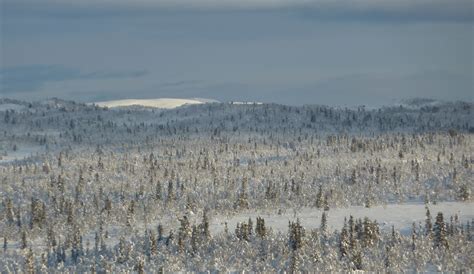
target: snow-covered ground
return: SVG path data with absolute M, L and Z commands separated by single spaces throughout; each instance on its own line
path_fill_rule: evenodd
M 376 220 L 382 229 L 387 231 L 391 229 L 393 225 L 397 231 L 404 235 L 410 235 L 413 222 L 417 223 L 417 230 L 420 223 L 424 228 L 424 224 L 426 217 L 426 211 L 425 204 L 421 203 L 409 203 L 407 204 L 392 204 L 384 206 L 375 206 L 370 208 L 366 208 L 362 206 L 354 206 L 346 208 L 337 208 L 326 211 L 329 231 L 340 230 L 343 226 L 345 216 L 348 219 L 351 215 L 357 219 L 367 217 L 372 220 Z M 252 211 L 245 212 L 230 216 L 215 215 L 210 220 L 210 230 L 213 235 L 217 235 L 225 231 L 225 223 L 227 223 L 228 230 L 233 233 L 238 222 L 246 222 L 251 218 L 254 223 L 256 222 L 256 217 L 264 217 L 266 228 L 270 228 L 275 232 L 287 233 L 288 229 L 288 221 L 294 221 L 299 218 L 301 225 L 307 230 L 319 228 L 323 211 L 315 208 L 303 208 L 296 211 L 290 209 L 280 215 L 275 211 L 260 212 Z M 443 202 L 435 205 L 433 204 L 427 205 L 430 210 L 433 223 L 438 212 L 442 212 L 445 218 L 445 222 L 449 224 L 449 218 L 457 214 L 461 223 L 474 219 L 474 202 Z M 163 224 L 166 231 L 179 227 L 179 223 L 175 215 L 168 214 L 146 224 L 140 221 L 135 222 L 135 227 L 140 231 L 156 228 L 158 224 Z M 107 230 L 109 237 L 106 241 L 109 246 L 117 245 L 119 237 L 124 235 L 123 227 L 112 225 L 108 225 Z M 84 242 L 94 243 L 95 231 L 90 231 L 84 235 Z M 192 223 L 200 223 L 202 215 L 198 214 L 190 213 L 189 218 Z M 43 240 L 38 239 L 34 239 L 34 248 L 40 250 L 46 246 Z M 11 241 L 9 247 L 17 250 L 21 244 L 17 241 Z
M 260 102 L 253 102 L 251 101 L 247 102 L 234 101 L 230 102 L 231 104 L 236 105 L 261 105 L 264 103 Z
M 21 111 L 25 109 L 25 106 L 17 104 L 11 103 L 2 103 L 4 104 L 0 104 L 0 111 L 5 111 L 10 110 Z
M 326 211 L 329 231 L 339 230 L 340 232 L 346 217 L 348 220 L 351 215 L 356 219 L 368 217 L 369 219 L 377 221 L 381 229 L 386 231 L 391 230 L 392 226 L 403 235 L 408 235 L 411 233 L 413 221 L 417 226 L 417 230 L 420 223 L 424 227 L 426 216 L 426 208 L 424 203 L 408 203 L 406 204 L 391 204 L 384 206 L 376 206 L 369 208 L 361 206 L 353 206 L 345 208 L 334 208 Z M 251 210 L 230 216 L 219 215 L 218 213 L 210 218 L 210 228 L 211 234 L 216 235 L 225 232 L 225 222 L 229 232 L 233 233 L 238 222 L 248 222 L 250 217 L 255 224 L 257 217 L 264 217 L 266 228 L 270 228 L 275 232 L 279 232 L 284 233 L 288 232 L 288 225 L 289 221 L 295 221 L 299 218 L 301 225 L 307 230 L 319 228 L 323 211 L 315 208 L 302 208 L 297 210 L 287 210 L 278 215 L 278 209 L 265 211 L 259 211 Z M 474 218 L 474 202 L 442 202 L 435 205 L 431 204 L 428 205 L 433 223 L 438 212 L 442 212 L 446 223 L 449 223 L 449 218 L 457 214 L 460 222 L 464 223 L 470 221 Z M 162 224 L 167 232 L 171 229 L 176 230 L 179 224 L 177 216 L 171 213 L 163 215 L 157 220 L 151 221 L 146 225 L 141 221 L 136 222 L 134 226 L 140 231 L 157 228 L 158 224 Z M 110 238 L 106 240 L 108 245 L 113 246 L 117 244 L 120 236 L 124 235 L 123 228 L 113 225 L 106 227 Z M 191 223 L 199 224 L 202 220 L 202 213 L 197 213 L 189 212 L 188 217 Z M 85 241 L 94 242 L 94 232 L 85 235 Z
M 44 147 L 31 145 L 22 145 L 15 151 L 8 151 L 5 156 L 4 154 L 5 153 L 0 150 L 0 164 L 3 164 L 25 159 L 41 152 L 45 152 L 45 151 Z
M 138 106 L 150 107 L 166 109 L 170 109 L 179 107 L 184 105 L 201 104 L 210 102 L 214 102 L 213 100 L 203 99 L 187 99 L 165 98 L 160 98 L 158 99 L 132 99 L 116 100 L 110 101 L 96 102 L 95 104 L 102 107 L 108 107 L 112 108 L 115 107 Z
M 376 206 L 369 208 L 358 206 L 331 209 L 326 212 L 328 219 L 328 225 L 331 230 L 341 230 L 346 216 L 348 219 L 351 214 L 356 219 L 367 217 L 378 222 L 381 228 L 386 230 L 391 229 L 392 225 L 399 231 L 404 234 L 410 233 L 413 222 L 424 224 L 426 217 L 425 203 L 410 203 L 408 204 L 392 204 L 384 206 Z M 276 231 L 284 232 L 288 231 L 288 221 L 293 221 L 299 218 L 301 225 L 307 229 L 319 228 L 323 211 L 315 208 L 304 208 L 296 211 L 292 210 L 284 212 L 280 215 L 275 211 L 256 213 L 254 210 L 247 213 L 241 213 L 230 217 L 222 216 L 215 216 L 211 225 L 211 229 L 215 234 L 224 231 L 226 221 L 229 231 L 233 231 L 238 222 L 246 222 L 250 217 L 255 223 L 255 218 L 259 216 L 265 218 L 265 225 Z M 458 202 L 443 202 L 435 205 L 433 204 L 428 205 L 433 219 L 438 212 L 442 212 L 448 223 L 449 217 L 457 214 L 461 223 L 474 218 L 474 203 Z

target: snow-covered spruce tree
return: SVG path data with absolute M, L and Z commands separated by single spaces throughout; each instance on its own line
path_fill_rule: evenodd
M 341 231 L 339 238 L 339 247 L 340 257 L 343 258 L 347 256 L 349 252 L 350 248 L 350 239 L 349 232 L 347 226 L 346 217 L 344 220 L 344 225 Z
M 247 178 L 243 178 L 241 188 L 237 195 L 237 199 L 235 202 L 234 208 L 239 209 L 248 209 L 249 207 L 249 203 L 247 193 Z
M 471 192 L 467 184 L 462 184 L 459 188 L 459 199 L 462 201 L 469 201 L 471 194 Z
M 301 258 L 300 258 L 298 250 L 292 250 L 291 252 L 288 270 L 288 273 L 293 274 L 300 273 L 300 268 Z
M 321 217 L 320 228 L 321 241 L 325 244 L 327 242 L 328 238 L 328 230 L 327 217 L 326 212 L 323 212 Z
M 446 225 L 444 221 L 443 214 L 442 212 L 439 212 L 436 217 L 436 219 L 433 230 L 434 232 L 433 243 L 434 241 L 434 246 L 439 248 L 444 247 L 442 248 L 447 248 L 449 247 L 447 239 L 447 234 Z
M 295 251 L 296 250 L 300 249 L 303 245 L 303 241 L 304 237 L 305 234 L 304 229 L 300 224 L 299 218 L 298 220 L 297 218 L 296 222 L 289 222 L 289 230 L 288 235 L 289 233 L 288 241 L 290 249 Z
M 35 272 L 35 260 L 33 252 L 31 248 L 31 246 L 27 251 L 25 255 L 24 270 L 24 272 L 30 274 L 34 274 Z
M 27 233 L 25 229 L 21 231 L 21 249 L 26 249 L 28 246 Z
M 317 194 L 315 203 L 316 209 L 317 207 L 319 209 L 323 207 L 323 200 L 322 185 L 319 185 Z
M 429 237 L 431 236 L 433 228 L 432 221 L 432 219 L 429 208 L 427 207 L 426 208 L 425 228 L 425 235 Z
M 199 227 L 200 227 L 201 233 L 204 240 L 207 241 L 209 240 L 211 236 L 209 227 L 210 225 L 208 214 L 206 209 L 205 211 L 204 209 L 203 214 L 202 221 Z
M 257 217 L 256 220 L 256 227 L 255 229 L 256 235 L 262 238 L 264 238 L 266 236 L 267 232 L 265 225 L 265 221 L 264 218 L 260 217 Z

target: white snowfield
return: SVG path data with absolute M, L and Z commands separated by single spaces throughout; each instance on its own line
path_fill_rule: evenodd
M 425 203 L 408 203 L 406 204 L 392 204 L 384 206 L 376 206 L 369 208 L 361 206 L 354 206 L 346 208 L 336 208 L 326 211 L 329 229 L 341 231 L 345 217 L 349 218 L 351 214 L 355 219 L 367 217 L 372 220 L 376 220 L 382 229 L 389 230 L 393 226 L 404 235 L 411 233 L 413 221 L 418 226 L 421 221 L 423 227 L 426 217 Z M 215 216 L 211 225 L 211 229 L 215 234 L 224 231 L 226 221 L 229 231 L 234 230 L 238 222 L 247 222 L 250 216 L 255 223 L 255 218 L 259 216 L 265 218 L 265 225 L 271 228 L 275 231 L 284 232 L 288 231 L 288 221 L 295 221 L 298 217 L 300 222 L 305 229 L 310 229 L 319 228 L 323 211 L 313 208 L 302 208 L 295 213 L 293 210 L 288 210 L 280 215 L 274 211 L 258 213 L 253 212 L 243 213 L 229 217 L 223 216 Z M 442 212 L 446 222 L 449 223 L 449 218 L 457 214 L 461 222 L 463 223 L 474 218 L 474 202 L 443 202 L 435 205 L 431 204 L 428 205 L 432 218 L 433 223 L 438 212 Z
M 9 103 L 3 103 L 1 104 L 0 105 L 0 112 L 3 111 L 12 110 L 17 111 L 21 111 L 25 109 L 25 106 L 17 104 Z
M 261 105 L 264 103 L 260 102 L 254 102 L 250 101 L 248 102 L 233 101 L 231 102 L 230 103 L 230 104 L 237 105 Z
M 3 164 L 12 162 L 18 160 L 22 160 L 32 156 L 33 154 L 38 152 L 42 150 L 41 149 L 40 147 L 29 146 L 31 147 L 21 147 L 16 151 L 9 151 L 6 155 L 2 155 L 3 151 L 0 150 L 1 154 L 0 155 L 0 164 Z
M 185 105 L 202 104 L 212 102 L 217 102 L 217 101 L 205 99 L 187 99 L 165 98 L 160 98 L 158 99 L 132 99 L 116 100 L 110 101 L 96 102 L 95 104 L 102 107 L 107 107 L 112 108 L 116 107 L 139 106 L 158 108 L 165 109 L 171 109 L 179 107 Z

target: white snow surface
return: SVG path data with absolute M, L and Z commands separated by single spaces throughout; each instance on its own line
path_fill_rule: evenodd
M 260 102 L 253 102 L 251 101 L 247 102 L 234 101 L 230 102 L 231 104 L 236 105 L 261 105 L 264 103 Z
M 209 99 L 187 99 L 165 98 L 159 98 L 157 99 L 134 99 L 114 100 L 110 101 L 96 102 L 95 104 L 102 107 L 107 107 L 112 108 L 117 107 L 138 106 L 151 107 L 165 109 L 171 109 L 179 107 L 184 105 L 201 104 L 212 102 L 217 102 Z
M 387 230 L 391 229 L 392 225 L 403 234 L 407 235 L 411 232 L 412 222 L 416 222 L 417 228 L 420 221 L 424 227 L 426 216 L 426 209 L 424 203 L 409 203 L 405 204 L 391 204 L 383 206 L 376 206 L 369 208 L 361 206 L 354 206 L 346 208 L 336 208 L 326 211 L 329 229 L 340 231 L 343 226 L 345 216 L 348 220 L 350 215 L 357 219 L 367 217 L 372 220 L 377 220 L 381 229 Z M 226 221 L 229 231 L 233 232 L 238 222 L 247 222 L 250 217 L 255 224 L 255 218 L 259 216 L 265 218 L 265 225 L 271 228 L 275 231 L 284 232 L 288 231 L 288 221 L 295 221 L 298 217 L 300 222 L 305 229 L 312 229 L 319 228 L 323 211 L 315 208 L 304 208 L 297 210 L 288 210 L 280 215 L 274 210 L 270 212 L 263 212 L 257 213 L 253 211 L 232 216 L 214 216 L 211 225 L 211 232 L 216 233 L 224 231 Z M 442 212 L 446 222 L 449 222 L 450 216 L 458 215 L 460 221 L 464 223 L 468 220 L 474 218 L 474 202 L 443 202 L 441 203 L 428 205 L 432 218 L 432 223 L 438 212 Z
M 25 106 L 17 104 L 9 103 L 2 103 L 4 104 L 0 104 L 0 112 L 2 111 L 13 110 L 17 111 L 21 111 L 25 109 Z
M 39 146 L 31 145 L 22 145 L 16 150 L 18 151 L 8 151 L 6 155 L 4 155 L 4 151 L 0 150 L 0 164 L 4 164 L 12 162 L 19 160 L 23 160 L 27 158 L 31 157 L 37 154 L 45 151 L 43 147 Z

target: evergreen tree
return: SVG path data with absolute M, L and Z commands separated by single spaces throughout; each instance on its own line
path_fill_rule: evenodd
M 400 241 L 399 235 L 398 234 L 395 230 L 394 225 L 392 225 L 391 240 L 391 244 L 392 246 L 396 246 Z
M 349 231 L 349 235 L 350 247 L 352 250 L 355 246 L 356 240 L 355 230 L 355 226 L 354 219 L 352 215 L 350 215 L 348 223 Z
M 364 246 L 371 246 L 375 244 L 378 239 L 378 232 L 379 234 L 378 227 L 376 221 L 373 222 L 368 219 L 370 218 L 365 217 L 364 220 L 363 227 L 364 231 L 363 236 L 363 241 Z
M 155 186 L 155 194 L 154 196 L 155 200 L 161 200 L 162 198 L 162 188 L 161 183 L 158 179 Z
M 444 221 L 444 218 L 442 212 L 439 212 L 437 215 L 435 224 L 434 225 L 434 246 L 437 247 L 443 247 L 448 248 L 446 225 Z
M 15 223 L 14 222 L 14 212 L 13 205 L 11 199 L 7 197 L 4 202 L 4 206 L 5 216 L 9 224 Z
M 125 263 L 128 259 L 128 252 L 125 240 L 126 239 L 122 236 L 121 235 L 118 246 L 117 262 L 120 263 Z
M 249 205 L 247 193 L 247 178 L 243 178 L 242 180 L 242 184 L 241 189 L 237 196 L 237 199 L 234 205 L 234 208 L 239 209 L 248 209 L 249 207 Z
M 328 234 L 328 230 L 327 217 L 326 212 L 323 212 L 321 218 L 320 228 L 321 236 L 321 240 L 325 243 L 327 240 Z
M 362 270 L 363 268 L 362 252 L 359 246 L 358 246 L 354 249 L 351 260 L 352 266 L 354 270 Z
M 460 186 L 459 191 L 459 199 L 462 201 L 468 201 L 470 198 L 471 193 L 469 188 L 467 184 L 464 184 Z
M 341 231 L 339 239 L 339 249 L 341 256 L 341 258 L 345 257 L 348 255 L 350 247 L 350 241 L 349 232 L 348 232 L 346 220 L 344 220 L 344 225 Z
M 291 254 L 290 263 L 288 271 L 291 274 L 299 273 L 300 265 L 300 261 L 299 254 L 297 250 L 293 250 Z
M 320 184 L 319 186 L 316 198 L 315 204 L 316 208 L 320 209 L 321 207 L 322 209 L 323 204 L 323 200 L 322 187 Z
M 160 224 L 158 224 L 157 229 L 157 238 L 158 242 L 162 241 L 163 237 L 163 226 Z
M 33 253 L 31 248 L 29 248 L 26 254 L 24 270 L 25 270 L 25 273 L 32 274 L 36 273 L 35 272 L 35 261 Z
M 149 234 L 150 247 L 150 251 L 151 255 L 155 255 L 157 251 L 157 239 L 154 234 L 153 231 L 150 231 Z
M 143 240 L 142 245 L 143 243 L 143 252 L 147 259 L 149 260 L 151 256 L 151 244 L 149 232 L 146 228 L 144 232 Z
M 169 232 L 169 236 L 168 236 L 165 244 L 167 245 L 165 246 L 170 246 L 173 242 L 174 238 L 174 234 L 172 230 Z
M 248 233 L 250 237 L 253 233 L 253 223 L 250 217 L 248 220 Z
M 17 221 L 16 222 L 18 228 L 21 228 L 22 227 L 21 214 L 21 210 L 19 205 L 15 211 L 16 215 L 15 213 Z
M 328 196 L 330 196 L 326 193 L 324 197 L 323 203 L 324 211 L 329 211 L 330 208 L 329 207 Z
M 262 238 L 264 238 L 266 234 L 266 230 L 265 223 L 264 219 L 260 217 L 257 217 L 256 222 L 256 227 L 255 232 L 256 230 L 256 235 Z
M 25 230 L 22 230 L 21 235 L 21 249 L 26 249 L 28 245 L 27 242 L 27 235 Z
M 198 250 L 198 228 L 194 224 L 192 228 L 191 239 L 191 251 L 193 255 L 197 254 Z
M 432 232 L 432 219 L 429 208 L 427 207 L 426 206 L 426 211 L 425 228 L 425 235 L 427 236 L 431 236 Z
M 179 219 L 180 223 L 180 227 L 179 231 L 182 235 L 184 239 L 188 237 L 191 233 L 191 228 L 189 220 L 187 215 L 184 215 L 183 218 Z
M 138 258 L 138 261 L 136 265 L 135 266 L 135 270 L 136 270 L 138 274 L 144 274 L 145 272 L 145 260 L 142 258 Z
M 203 212 L 203 216 L 201 225 L 202 231 L 202 235 L 204 239 L 209 240 L 211 236 L 209 228 L 210 224 L 209 223 L 209 219 L 207 215 L 207 210 L 204 210 Z
M 301 248 L 303 244 L 304 232 L 304 228 L 300 225 L 299 218 L 295 223 L 291 222 L 289 224 L 289 245 L 292 250 L 297 250 Z
M 181 231 L 179 231 L 178 236 L 178 251 L 182 253 L 183 251 L 184 253 L 185 247 L 185 236 L 183 232 Z
M 385 268 L 389 269 L 391 268 L 393 264 L 392 262 L 391 249 L 389 245 L 386 245 L 385 249 L 384 258 L 384 264 Z
M 173 182 L 170 180 L 169 179 L 168 186 L 168 197 L 167 202 L 170 202 L 174 200 L 175 198 L 175 194 L 173 188 Z

